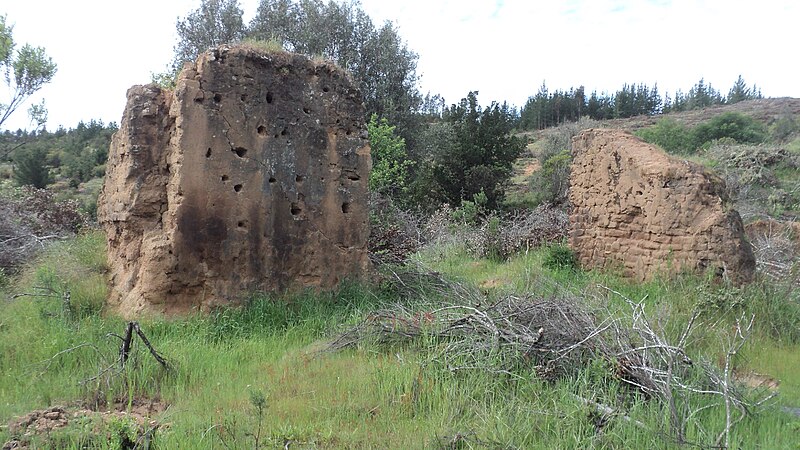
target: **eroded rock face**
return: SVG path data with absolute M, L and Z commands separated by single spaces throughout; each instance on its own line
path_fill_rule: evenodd
M 723 181 L 693 163 L 668 156 L 664 152 L 628 133 L 616 130 L 591 129 L 584 131 L 573 139 L 573 161 L 571 170 L 569 199 L 572 204 L 570 243 L 584 266 L 621 268 L 624 274 L 640 280 L 647 280 L 658 274 L 668 275 L 683 271 L 704 272 L 708 270 L 739 283 L 752 280 L 755 264 L 752 249 L 745 239 L 740 215 L 726 205 Z
M 121 125 L 112 142 L 106 177 L 98 204 L 98 217 L 107 234 L 111 272 L 110 305 L 124 316 L 136 316 L 143 312 L 168 314 L 199 310 L 234 301 L 250 290 L 277 290 L 296 286 L 330 288 L 346 277 L 362 277 L 369 271 L 367 189 L 371 161 L 361 96 L 343 71 L 327 63 L 317 63 L 299 55 L 284 53 L 264 53 L 254 49 L 222 47 L 201 55 L 195 64 L 184 67 L 173 93 L 152 85 L 131 87 Z

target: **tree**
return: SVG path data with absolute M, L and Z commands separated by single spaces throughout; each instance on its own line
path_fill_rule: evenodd
M 26 44 L 17 50 L 13 37 L 13 27 L 7 24 L 5 14 L 0 19 L 0 69 L 5 71 L 5 79 L 10 95 L 7 103 L 0 103 L 0 127 L 23 104 L 35 93 L 52 80 L 58 67 L 46 54 L 44 48 Z M 27 152 L 17 152 L 14 158 L 14 178 L 18 184 L 29 184 L 41 188 L 53 181 L 45 164 L 44 159 L 46 151 L 39 149 Z M 47 114 L 43 100 L 40 104 L 31 106 L 28 112 L 31 119 L 38 127 L 43 127 Z M 16 150 L 26 144 L 27 140 L 19 140 L 0 148 L 0 159 L 4 159 Z
M 1 15 L 0 20 L 0 70 L 4 70 L 6 75 L 5 80 L 11 94 L 8 103 L 0 103 L 0 127 L 23 104 L 36 92 L 52 80 L 57 70 L 57 65 L 46 55 L 44 47 L 36 47 L 26 44 L 16 51 L 13 36 L 13 26 L 8 25 L 6 15 Z M 46 119 L 46 111 L 43 104 L 31 106 L 28 114 L 40 127 Z
M 47 151 L 40 146 L 36 146 L 25 152 L 17 152 L 14 158 L 14 179 L 17 184 L 23 186 L 27 185 L 42 189 L 54 181 L 46 164 Z
M 408 141 L 414 138 L 419 118 L 416 114 L 422 103 L 422 97 L 417 88 L 418 77 L 416 73 L 417 54 L 410 50 L 389 21 L 377 28 L 357 1 L 342 2 L 315 0 L 261 0 L 257 12 L 248 29 L 248 38 L 260 40 L 275 40 L 287 50 L 312 56 L 321 56 L 331 60 L 351 73 L 363 95 L 368 118 L 375 114 L 397 127 L 397 133 Z
M 516 118 L 508 104 L 501 105 L 494 102 L 484 110 L 478 103 L 477 92 L 470 92 L 467 97 L 445 111 L 444 121 L 452 126 L 454 141 L 434 157 L 433 176 L 451 205 L 460 205 L 463 200 L 470 200 L 482 191 L 487 197 L 487 207 L 492 208 L 498 207 L 504 196 L 504 189 L 511 175 L 513 162 L 518 158 L 524 148 L 524 142 L 519 138 L 511 135 Z
M 172 65 L 173 72 L 177 73 L 186 61 L 194 61 L 199 54 L 208 49 L 222 44 L 239 42 L 244 36 L 245 29 L 242 17 L 243 13 L 238 0 L 203 0 L 199 8 L 190 12 L 183 20 L 179 19 L 176 25 L 178 36 L 178 41 L 174 48 L 174 59 Z M 164 75 L 155 75 L 161 77 Z
M 686 97 L 686 109 L 690 110 L 703 108 L 714 105 L 723 104 L 723 99 L 721 94 L 710 85 L 705 82 L 704 78 L 701 78 L 698 83 L 693 86 L 689 91 Z
M 751 88 L 747 87 L 745 82 L 741 75 L 739 75 L 736 81 L 730 90 L 727 97 L 727 103 L 732 104 L 742 101 L 762 98 L 760 90 L 755 85 Z
M 377 115 L 373 114 L 367 124 L 369 135 L 373 165 L 369 183 L 370 189 L 398 200 L 402 203 L 407 203 L 406 195 L 410 189 L 409 168 L 415 163 L 407 158 L 405 140 L 395 134 L 395 127 L 390 125 L 386 119 L 378 120 Z

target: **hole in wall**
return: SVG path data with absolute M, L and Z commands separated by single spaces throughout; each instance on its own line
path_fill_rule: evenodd
M 241 101 L 246 101 L 248 97 L 248 95 L 246 94 L 241 94 L 240 99 L 241 97 Z
M 273 102 L 274 98 L 272 92 L 267 92 L 266 97 L 266 101 L 269 105 L 270 104 Z
M 238 221 L 237 223 L 237 227 L 240 228 L 245 228 L 246 224 L 246 222 L 244 221 Z
M 271 176 L 268 181 L 270 182 L 268 183 L 275 183 L 276 181 L 276 179 L 275 178 Z
M 351 208 L 351 204 L 348 202 L 344 202 L 341 207 L 343 213 L 347 214 L 350 213 Z
M 234 191 L 238 193 L 239 192 L 242 190 L 243 186 L 242 184 L 238 184 L 234 185 Z
M 285 136 L 289 134 L 288 128 L 284 127 L 280 134 L 283 136 Z
M 214 101 L 218 103 L 221 102 L 222 98 L 222 95 L 218 93 L 216 93 L 213 98 Z
M 242 147 L 237 147 L 231 150 L 239 157 L 242 158 L 244 158 L 248 150 Z
M 263 125 L 259 125 L 257 129 L 257 133 L 262 136 L 266 135 L 266 127 Z
M 326 93 L 330 91 L 330 88 L 328 86 L 324 86 L 322 90 L 322 91 Z
M 360 180 L 360 176 L 357 173 L 349 171 L 346 174 L 347 178 L 352 181 L 358 181 Z
M 306 107 L 303 107 L 303 112 L 308 115 L 310 115 L 311 111 L 310 108 Z
M 293 216 L 295 216 L 299 215 L 302 211 L 301 207 L 296 203 L 292 202 L 290 211 Z
M 208 148 L 205 154 L 206 159 L 207 158 L 210 158 L 212 154 L 212 149 L 210 148 Z
M 227 175 L 222 175 L 220 178 L 221 181 L 223 182 L 227 182 L 229 180 L 229 176 Z
M 296 175 L 295 180 L 297 182 L 302 182 L 304 179 L 305 178 L 301 175 Z

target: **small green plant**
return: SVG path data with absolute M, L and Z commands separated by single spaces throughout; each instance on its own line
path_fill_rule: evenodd
M 566 245 L 555 245 L 548 248 L 543 263 L 543 267 L 553 270 L 575 271 L 580 267 L 575 253 Z
M 138 424 L 132 419 L 128 417 L 113 417 L 108 424 L 109 442 L 113 450 L 128 450 L 136 448 L 140 430 Z
M 482 189 L 480 192 L 474 195 L 472 201 L 464 200 L 459 207 L 452 212 L 452 220 L 457 223 L 473 225 L 479 224 L 484 216 L 486 215 L 488 200 L 487 196 Z
M 254 442 L 254 448 L 257 449 L 261 448 L 261 437 L 265 411 L 267 407 L 267 395 L 262 391 L 258 389 L 254 389 L 249 392 L 249 400 L 255 411 L 258 424 L 255 431 L 252 435 Z

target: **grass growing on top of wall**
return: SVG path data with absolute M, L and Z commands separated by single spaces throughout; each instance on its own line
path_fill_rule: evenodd
M 434 358 L 443 343 L 422 338 L 411 345 L 380 346 L 368 343 L 336 353 L 319 352 L 329 337 L 368 316 L 371 311 L 402 301 L 409 309 L 430 307 L 430 301 L 450 301 L 447 293 L 432 294 L 424 300 L 402 294 L 388 282 L 374 285 L 345 284 L 336 292 L 324 294 L 308 292 L 280 295 L 255 295 L 241 308 L 221 308 L 206 316 L 144 320 L 140 325 L 154 346 L 171 362 L 172 370 L 165 370 L 138 344 L 125 371 L 91 379 L 115 360 L 119 341 L 108 333 L 122 333 L 125 323 L 101 312 L 105 295 L 103 238 L 97 234 L 89 234 L 60 243 L 29 268 L 10 292 L 34 292 L 34 286 L 54 295 L 3 300 L 0 314 L 0 425 L 32 410 L 61 405 L 132 408 L 140 401 L 159 401 L 169 407 L 154 418 L 158 424 L 152 449 L 228 448 L 320 448 L 680 448 L 664 436 L 669 419 L 658 403 L 627 395 L 601 362 L 588 365 L 575 376 L 549 383 L 524 370 L 511 376 L 475 371 L 451 372 Z M 468 257 L 461 247 L 426 249 L 416 261 L 448 278 L 479 286 L 488 302 L 505 292 L 530 292 L 545 296 L 567 290 L 622 314 L 626 304 L 602 285 L 638 301 L 644 299 L 648 312 L 663 319 L 667 333 L 678 333 L 694 308 L 705 308 L 705 318 L 728 324 L 740 313 L 757 314 L 756 331 L 737 360 L 739 370 L 754 370 L 781 380 L 778 404 L 737 425 L 732 436 L 732 448 L 797 448 L 798 419 L 779 410 L 780 406 L 800 407 L 798 312 L 796 294 L 759 282 L 744 289 L 714 285 L 699 277 L 634 285 L 613 275 L 544 268 L 549 249 L 534 250 L 502 262 Z M 119 421 L 93 428 L 78 424 L 33 438 L 40 447 L 80 448 L 89 442 L 97 448 L 124 448 L 118 438 L 126 424 Z M 698 413 L 698 425 L 686 428 L 687 442 L 709 442 L 704 430 L 721 431 L 725 423 L 725 408 L 711 407 Z M 719 358 L 725 325 L 709 329 L 692 345 L 691 354 L 703 354 L 712 360 Z M 577 397 L 596 400 L 623 410 L 639 424 L 616 417 L 604 417 Z M 65 310 L 62 292 L 70 290 L 72 305 Z M 12 439 L 9 428 L 0 427 L 0 441 Z M 691 401 L 699 408 L 710 401 L 699 395 Z

